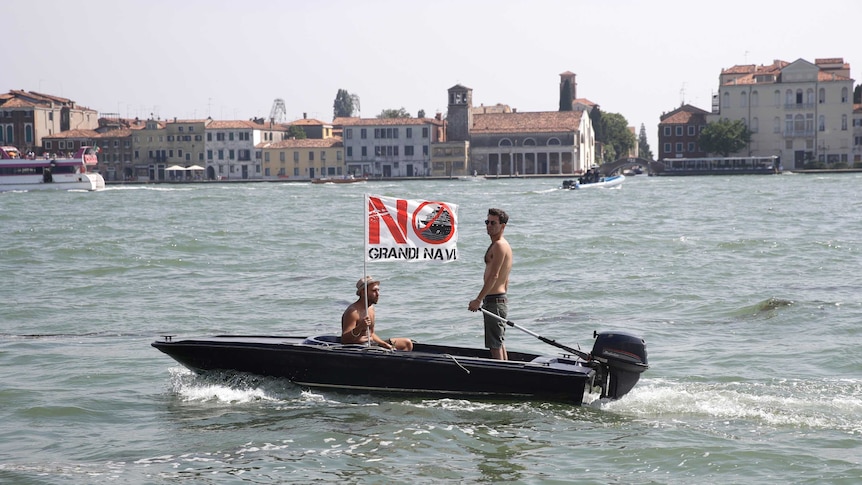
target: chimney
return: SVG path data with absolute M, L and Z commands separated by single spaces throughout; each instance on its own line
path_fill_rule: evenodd
M 307 113 L 305 112 L 303 112 L 303 119 L 307 119 Z

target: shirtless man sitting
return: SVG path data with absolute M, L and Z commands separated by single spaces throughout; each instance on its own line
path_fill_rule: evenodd
M 392 350 L 412 351 L 414 342 L 408 338 L 391 338 L 384 340 L 375 333 L 375 312 L 374 305 L 378 302 L 380 290 L 380 282 L 375 280 L 371 276 L 367 276 L 356 283 L 356 293 L 359 299 L 346 308 L 342 316 L 342 325 L 341 343 L 346 344 L 366 344 L 370 338 L 372 343 L 381 347 Z

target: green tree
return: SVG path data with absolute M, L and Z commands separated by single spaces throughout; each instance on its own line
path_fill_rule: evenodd
M 643 158 L 647 160 L 653 160 L 653 153 L 652 153 L 649 145 L 645 128 L 645 125 L 642 123 L 640 128 L 638 142 L 638 150 L 640 158 Z
M 750 143 L 751 133 L 742 120 L 737 120 L 731 121 L 727 119 L 723 119 L 716 122 L 710 123 L 703 129 L 698 138 L 698 143 L 703 150 L 710 153 L 717 153 L 724 157 L 741 150 Z
M 598 106 L 594 106 L 589 113 L 589 117 L 592 125 L 596 142 L 600 143 L 604 143 L 605 139 L 601 124 L 602 112 Z
M 634 147 L 637 140 L 629 128 L 626 118 L 620 114 L 616 113 L 603 113 L 601 116 L 601 123 L 604 148 L 603 151 L 605 155 L 604 162 L 612 161 L 619 157 L 625 156 Z M 613 146 L 613 150 L 608 149 Z
M 306 139 L 307 135 L 302 127 L 295 125 L 291 125 L 288 130 L 288 137 L 296 139 Z
M 571 84 L 570 80 L 566 79 L 563 84 L 560 92 L 559 111 L 573 111 L 572 101 L 573 103 L 571 88 Z
M 425 118 L 425 111 L 424 109 L 421 109 L 418 111 L 417 118 Z
M 856 105 L 862 103 L 862 84 L 856 86 L 854 90 L 853 101 Z
M 378 119 L 387 118 L 411 118 L 410 114 L 406 110 L 403 106 L 399 109 L 386 109 L 382 110 L 380 114 L 376 115 Z
M 334 109 L 333 113 L 335 118 L 342 117 L 352 117 L 355 107 L 354 108 L 353 96 L 344 89 L 339 89 L 336 96 L 333 107 Z

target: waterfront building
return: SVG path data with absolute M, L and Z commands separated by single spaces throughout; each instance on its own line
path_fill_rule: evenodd
M 51 158 L 71 158 L 82 146 L 94 146 L 99 135 L 97 131 L 90 129 L 75 129 L 59 132 L 49 136 L 47 135 L 42 137 L 42 156 L 47 156 Z
M 270 121 L 264 121 L 261 117 L 250 120 L 216 121 L 211 119 L 206 128 L 206 142 L 205 151 L 206 175 L 208 179 L 216 179 L 229 180 L 234 179 L 243 180 L 264 178 L 261 152 L 257 147 L 261 144 L 284 140 L 287 136 L 288 126 Z
M 678 108 L 667 113 L 661 114 L 658 135 L 658 142 L 659 151 L 657 159 L 684 158 L 699 158 L 706 157 L 707 153 L 699 146 L 698 141 L 700 134 L 705 128 L 707 124 L 707 117 L 710 112 L 689 104 L 683 104 Z
M 439 115 L 434 118 L 354 118 L 340 117 L 333 120 L 333 126 L 343 132 L 346 172 L 351 174 L 378 177 L 411 177 L 431 175 L 431 145 L 445 140 L 445 124 Z
M 291 127 L 297 127 L 302 129 L 307 138 L 320 139 L 329 138 L 334 136 L 333 125 L 316 119 L 311 119 L 307 118 L 307 114 L 303 112 L 303 118 L 294 121 L 288 124 Z
M 854 104 L 853 115 L 853 147 L 852 151 L 853 155 L 853 165 L 855 168 L 862 167 L 862 104 Z
M 360 172 L 345 172 L 344 149 L 341 137 L 330 136 L 325 138 L 287 139 L 278 141 L 261 143 L 257 147 L 262 154 L 263 179 L 274 179 L 309 180 L 328 177 L 335 178 L 350 174 L 360 176 Z
M 133 133 L 146 127 L 145 122 L 139 119 L 122 119 L 118 114 L 112 118 L 106 113 L 99 120 L 98 134 L 93 143 L 99 148 L 98 159 L 98 170 L 106 181 L 129 181 L 134 179 L 134 142 Z
M 853 80 L 850 76 L 850 66 L 840 58 L 815 59 L 814 63 L 801 59 L 791 62 L 776 60 L 770 65 L 737 65 L 721 71 L 718 94 L 714 94 L 712 112 L 707 118 L 710 123 L 721 119 L 742 120 L 752 133 L 751 144 L 734 156 L 779 156 L 784 169 L 823 168 L 840 168 L 849 166 L 853 159 L 853 131 L 851 125 L 854 110 L 852 100 Z
M 24 154 L 31 152 L 41 156 L 43 149 L 42 137 L 51 136 L 74 129 L 79 130 L 95 130 L 98 126 L 98 111 L 79 106 L 76 102 L 66 98 L 21 90 L 11 90 L 5 94 L 0 94 L 0 145 L 14 145 Z
M 587 109 L 568 111 L 536 112 L 521 113 L 513 109 L 488 109 L 481 105 L 477 111 L 472 105 L 472 89 L 459 84 L 448 89 L 448 112 L 447 117 L 449 142 L 458 141 L 469 141 L 469 161 L 468 172 L 476 172 L 483 175 L 506 176 L 542 174 L 572 174 L 585 171 L 594 163 L 595 137 Z

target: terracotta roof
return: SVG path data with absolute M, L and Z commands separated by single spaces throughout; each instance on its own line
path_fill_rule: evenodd
M 128 137 L 132 135 L 133 131 L 139 131 L 136 129 L 123 128 L 119 129 L 116 129 L 104 132 L 98 133 L 93 138 L 121 138 Z
M 425 124 L 442 125 L 444 121 L 433 118 L 372 118 L 340 117 L 333 120 L 332 124 L 342 126 L 412 126 Z
M 332 138 L 320 139 L 314 139 L 310 138 L 302 139 L 291 139 L 274 142 L 260 143 L 255 148 L 270 149 L 299 148 L 335 148 L 344 146 L 340 137 L 330 137 Z
M 60 132 L 53 135 L 48 136 L 44 136 L 43 139 L 55 139 L 78 138 L 99 138 L 101 135 L 94 130 L 84 129 L 75 129 Z
M 207 126 L 207 130 L 214 129 L 266 129 L 265 125 L 259 124 L 249 120 L 212 120 Z
M 554 111 L 549 112 L 501 113 L 483 114 L 475 115 L 471 133 L 481 134 L 502 133 L 538 133 L 578 131 L 580 127 L 580 122 L 583 115 L 583 111 Z
M 20 98 L 13 97 L 0 105 L 4 108 L 8 109 L 15 108 L 33 108 L 39 105 L 35 104 L 37 103 L 30 102 Z
M 660 124 L 685 124 L 690 122 L 693 117 L 700 116 L 704 116 L 711 113 L 707 111 L 688 104 L 686 104 L 668 113 L 664 114 L 660 117 Z
M 302 118 L 289 123 L 290 125 L 303 126 L 328 126 L 328 124 L 316 119 L 312 119 Z

